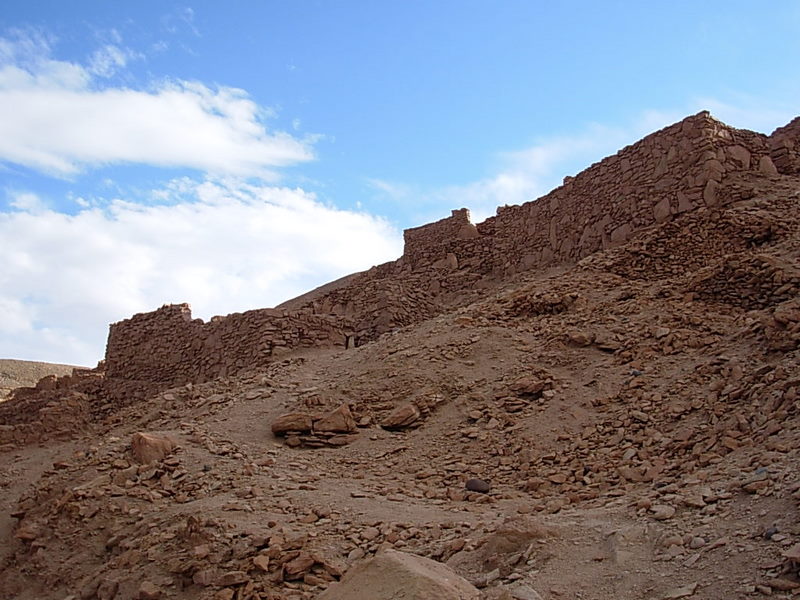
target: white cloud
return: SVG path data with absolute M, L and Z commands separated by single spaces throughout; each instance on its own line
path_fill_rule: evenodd
M 35 214 L 41 212 L 45 209 L 45 205 L 37 195 L 27 192 L 16 194 L 14 194 L 10 204 L 13 208 Z
M 126 66 L 129 61 L 140 56 L 129 49 L 113 44 L 106 44 L 93 52 L 89 60 L 88 70 L 91 74 L 106 78 L 114 75 L 117 71 Z
M 4 245 L 4 267 L 0 272 L 0 356 L 92 365 L 102 357 L 108 324 L 138 312 L 152 310 L 168 302 L 191 302 L 195 316 L 207 319 L 213 315 L 271 306 L 333 279 L 398 257 L 402 251 L 401 236 L 386 221 L 361 212 L 346 211 L 327 206 L 303 190 L 247 184 L 233 179 L 200 182 L 182 178 L 161 191 L 160 198 L 169 203 L 145 206 L 119 200 L 104 208 L 89 208 L 70 216 L 47 209 L 28 194 L 13 198 L 18 210 L 0 214 L 0 236 Z
M 71 176 L 89 167 L 122 163 L 135 163 L 168 167 L 186 167 L 212 173 L 275 179 L 274 169 L 312 159 L 313 137 L 301 139 L 284 132 L 268 131 L 263 121 L 273 113 L 252 100 L 244 90 L 228 87 L 210 87 L 201 83 L 178 80 L 163 82 L 148 90 L 117 87 L 98 87 L 97 77 L 108 77 L 126 64 L 135 54 L 116 45 L 104 45 L 91 58 L 88 66 L 52 59 L 46 38 L 18 35 L 13 38 L 0 38 L 0 160 L 25 166 L 59 176 Z

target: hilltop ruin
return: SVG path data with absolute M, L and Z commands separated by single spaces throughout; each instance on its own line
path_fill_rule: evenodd
M 701 112 L 651 135 L 588 168 L 537 201 L 499 208 L 495 216 L 474 225 L 463 208 L 442 220 L 406 231 L 403 257 L 321 287 L 280 305 L 201 321 L 184 304 L 170 305 L 111 325 L 105 359 L 98 367 L 43 379 L 0 405 L 0 505 L 0 595 L 23 599 L 317 600 L 346 597 L 386 598 L 412 584 L 480 600 L 625 599 L 792 597 L 800 587 L 800 195 L 800 117 L 769 135 L 734 129 Z
M 727 126 L 704 111 L 654 133 L 584 170 L 545 196 L 522 205 L 498 207 L 496 216 L 474 225 L 467 209 L 453 210 L 451 217 L 405 231 L 403 257 L 347 279 L 343 286 L 287 308 L 260 309 L 213 319 L 208 324 L 192 319 L 188 305 L 169 306 L 111 325 L 105 360 L 107 377 L 150 382 L 169 387 L 189 382 L 199 382 L 266 365 L 273 357 L 301 347 L 352 347 L 375 339 L 383 333 L 430 318 L 444 307 L 472 297 L 485 279 L 502 279 L 519 272 L 579 261 L 598 251 L 623 244 L 644 229 L 691 211 L 714 209 L 753 195 L 753 180 L 800 173 L 800 117 L 768 136 Z

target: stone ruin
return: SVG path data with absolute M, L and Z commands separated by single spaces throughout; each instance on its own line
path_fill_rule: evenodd
M 65 393 L 91 394 L 111 404 L 130 403 L 161 390 L 189 383 L 196 383 L 262 368 L 282 354 L 304 348 L 347 348 L 367 343 L 390 331 L 425 320 L 441 312 L 445 306 L 463 302 L 474 296 L 487 281 L 502 279 L 527 270 L 577 262 L 598 251 L 623 244 L 643 230 L 692 211 L 717 208 L 754 195 L 754 180 L 800 174 L 800 116 L 769 136 L 728 126 L 703 111 L 654 133 L 587 168 L 541 198 L 519 205 L 499 207 L 495 216 L 473 225 L 467 209 L 454 210 L 449 218 L 404 231 L 405 251 L 398 260 L 382 264 L 272 309 L 259 309 L 211 319 L 208 323 L 192 318 L 188 304 L 170 305 L 111 325 L 104 360 L 96 370 L 49 382 L 44 388 L 17 392 L 35 397 L 39 409 L 47 406 L 47 397 Z

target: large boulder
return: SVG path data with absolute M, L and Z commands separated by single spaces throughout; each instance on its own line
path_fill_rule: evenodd
M 380 552 L 370 559 L 357 564 L 348 571 L 340 583 L 332 585 L 317 598 L 319 600 L 480 600 L 480 591 L 444 564 L 412 554 L 387 549 Z
M 131 441 L 131 448 L 133 457 L 136 462 L 140 464 L 148 464 L 162 460 L 174 450 L 175 446 L 175 442 L 171 439 L 165 436 L 147 433 L 138 432 L 133 434 Z

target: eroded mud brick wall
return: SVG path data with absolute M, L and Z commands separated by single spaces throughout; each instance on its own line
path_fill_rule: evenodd
M 165 305 L 156 311 L 136 315 L 129 319 L 111 325 L 106 351 L 105 370 L 107 377 L 156 383 L 163 387 L 202 381 L 233 374 L 243 370 L 266 365 L 276 354 L 297 348 L 346 346 L 347 336 L 353 334 L 347 320 L 337 317 L 273 309 L 261 309 L 214 318 L 208 323 L 192 318 L 188 304 Z

